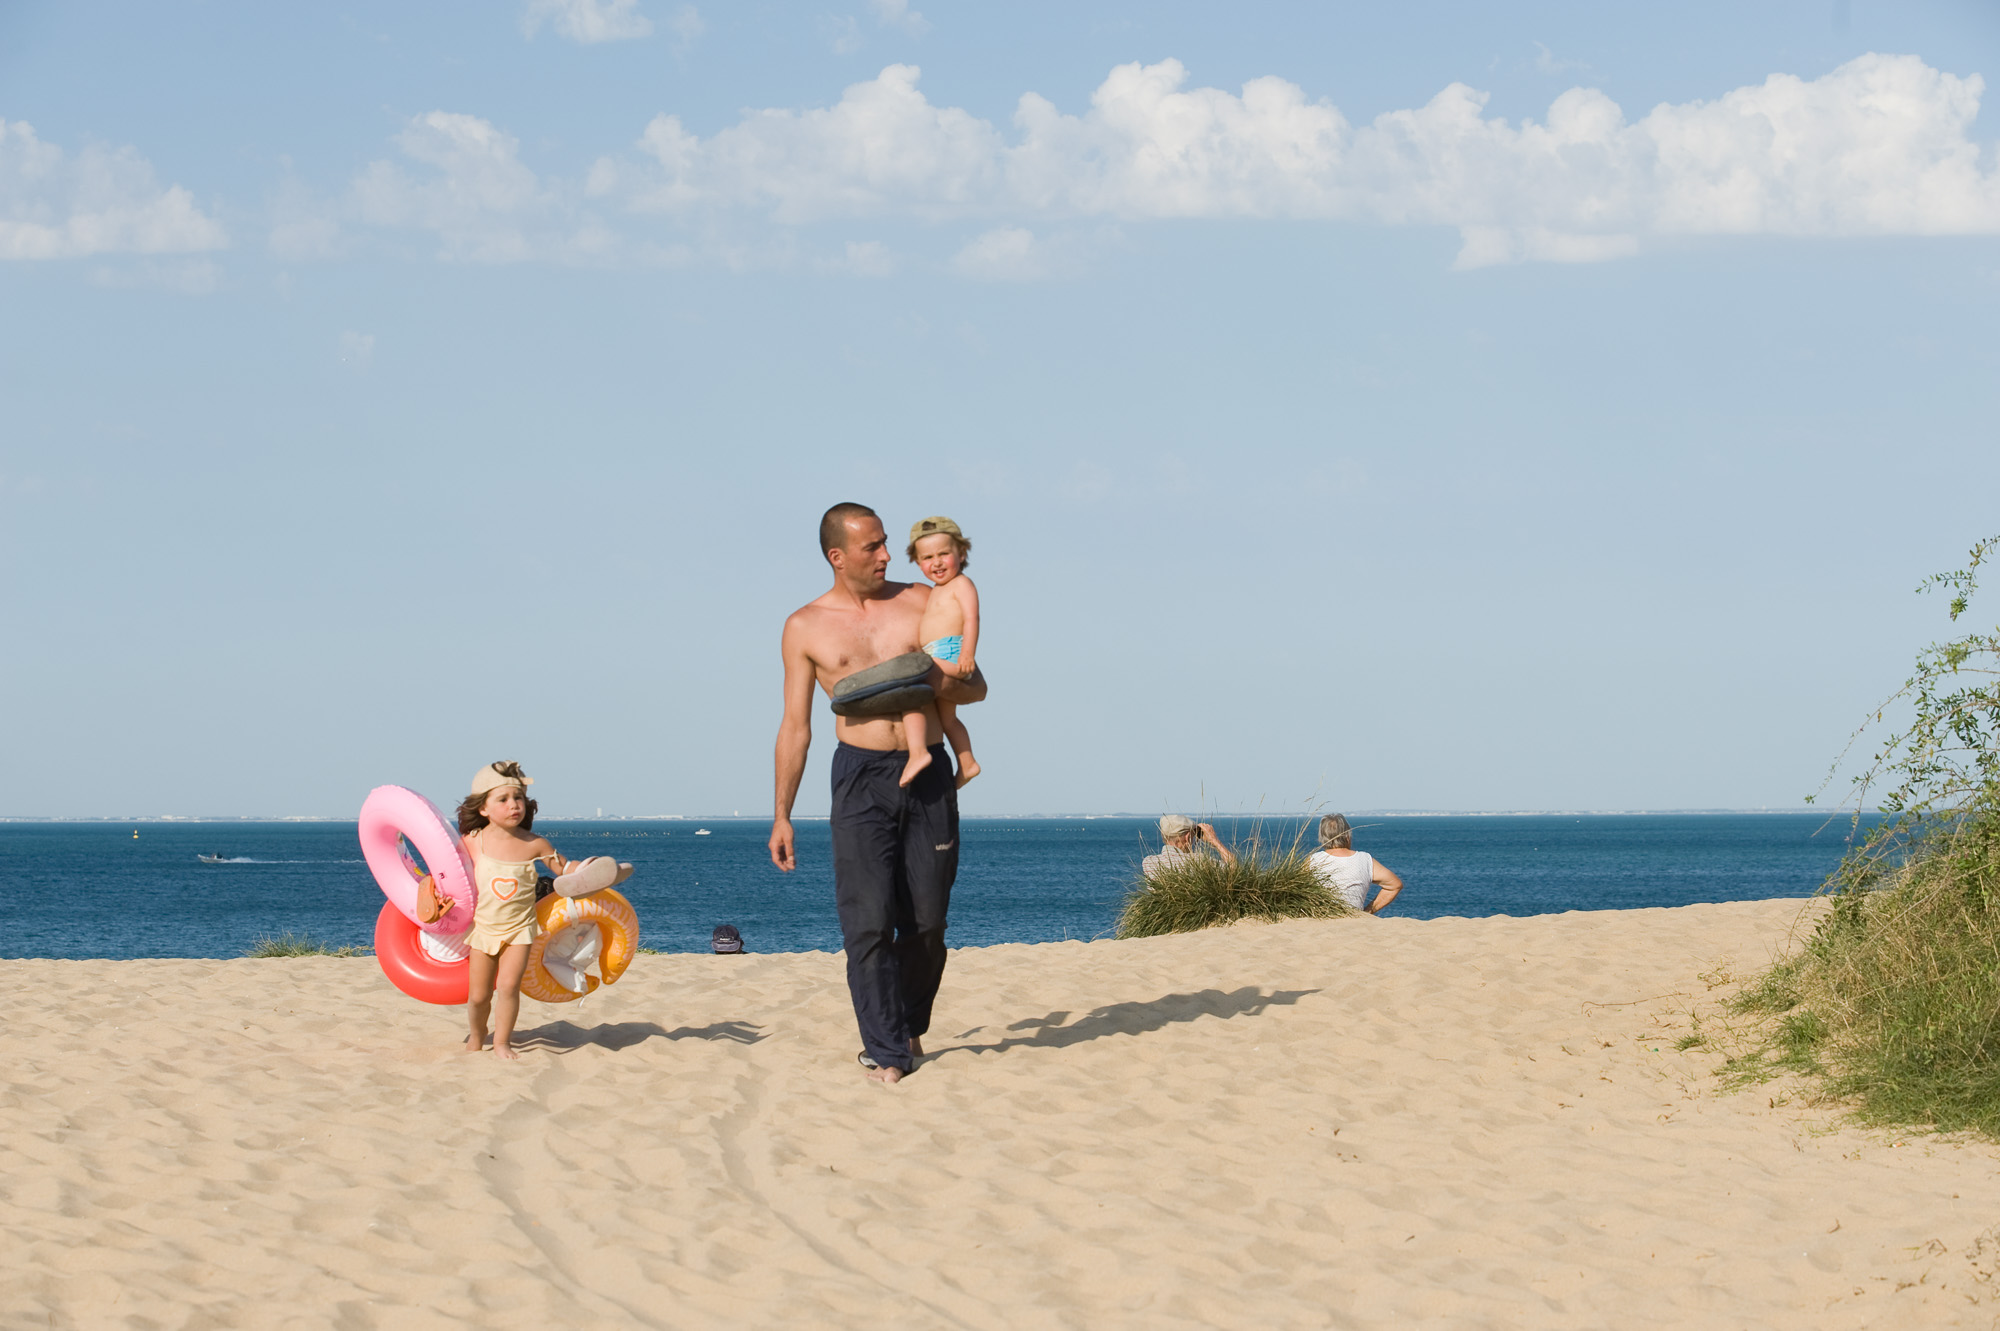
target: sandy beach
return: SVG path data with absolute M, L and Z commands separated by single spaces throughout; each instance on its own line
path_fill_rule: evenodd
M 525 1003 L 521 1063 L 457 1053 L 460 1012 L 420 1006 L 390 988 L 371 959 L 1 963 L 0 1324 L 25 1327 L 1075 1326 L 1989 1327 L 2000 1312 L 2000 1154 L 1986 1146 L 1846 1128 L 1781 1084 L 1723 1093 L 1713 1047 L 1676 1048 L 1690 1020 L 1782 944 L 1801 903 L 1772 902 L 1523 918 L 1298 922 L 1144 941 L 1003 946 L 954 952 L 924 1066 L 899 1088 L 864 1082 L 838 955 L 642 956 L 619 985 L 566 1009 Z

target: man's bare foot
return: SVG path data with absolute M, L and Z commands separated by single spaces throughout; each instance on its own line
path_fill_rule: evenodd
M 932 757 L 927 749 L 917 749 L 911 751 L 905 768 L 899 779 L 899 786 L 908 787 L 918 775 L 932 763 Z
M 494 1056 L 507 1060 L 517 1060 L 520 1055 L 508 1044 L 496 1042 L 493 1049 Z
M 474 1032 L 468 1034 L 465 1043 L 465 1052 L 482 1052 L 485 1046 L 486 1032 Z
M 893 1085 L 901 1080 L 905 1074 L 899 1069 L 892 1066 L 879 1066 L 865 1070 L 865 1076 L 869 1079 L 889 1085 Z
M 980 774 L 981 767 L 969 752 L 958 755 L 958 770 L 956 778 L 956 787 L 962 788 L 966 784 Z

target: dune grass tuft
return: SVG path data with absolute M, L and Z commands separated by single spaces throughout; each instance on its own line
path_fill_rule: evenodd
M 1248 919 L 1331 918 L 1354 914 L 1352 906 L 1317 878 L 1299 841 L 1267 852 L 1255 833 L 1243 843 L 1233 866 L 1206 854 L 1161 869 L 1151 880 L 1139 875 L 1129 888 L 1114 930 L 1117 938 L 1137 938 L 1192 931 Z
M 351 957 L 370 954 L 371 949 L 361 946 L 334 946 L 320 941 L 302 933 L 296 934 L 288 930 L 279 935 L 259 938 L 242 954 L 248 958 L 264 959 L 309 956 Z
M 1780 962 L 1735 1001 L 1740 1009 L 1769 1019 L 1763 1047 L 1729 1061 L 1724 1073 L 1751 1079 L 1767 1071 L 1794 1071 L 1814 1076 L 1828 1094 L 1848 1099 L 1861 1120 L 1882 1125 L 1929 1125 L 1945 1131 L 1970 1130 L 2000 1139 L 2000 808 L 1989 806 L 1928 832 L 1901 864 L 1883 870 L 1876 883 L 1850 882 L 1831 894 L 1831 908 L 1798 953 Z
M 1912 676 L 1864 720 L 1828 777 L 1829 784 L 1856 742 L 1870 734 L 1874 755 L 1852 779 L 1854 831 L 1860 833 L 1871 804 L 1880 815 L 1822 888 L 1831 903 L 1803 947 L 1771 968 L 1736 1000 L 1737 1007 L 1762 1018 L 1762 1046 L 1727 1061 L 1723 1073 L 1747 1081 L 1780 1069 L 1809 1074 L 1832 1096 L 1847 1098 L 1864 1122 L 1976 1131 L 2000 1140 L 2000 628 L 1972 631 L 1921 650 Z M 1927 578 L 1918 590 L 1949 593 L 1948 618 L 1956 625 L 1969 610 L 1982 565 L 2000 551 L 2000 535 L 1976 543 L 1965 568 Z

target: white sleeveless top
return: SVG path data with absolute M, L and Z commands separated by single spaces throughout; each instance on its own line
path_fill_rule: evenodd
M 1356 851 L 1352 855 L 1336 857 L 1321 849 L 1308 857 L 1308 862 L 1323 883 L 1332 888 L 1356 910 L 1364 910 L 1375 863 L 1369 853 Z

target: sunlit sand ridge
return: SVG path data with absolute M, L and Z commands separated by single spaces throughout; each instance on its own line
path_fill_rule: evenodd
M 849 1325 L 1013 1327 L 1426 1325 L 1582 1327 L 1990 1325 L 1999 1309 L 2000 1172 L 1991 1148 L 1841 1130 L 1769 1089 L 1720 1094 L 1711 1049 L 1674 1047 L 1718 967 L 1754 968 L 1787 936 L 1797 901 L 1514 919 L 1304 921 L 1126 943 L 1014 945 L 954 953 L 927 1062 L 899 1088 L 863 1081 L 838 956 L 641 957 L 621 983 L 576 1008 L 525 1007 L 521 1064 L 456 1053 L 459 1015 L 404 999 L 368 960 L 4 962 L 0 1038 L 0 1323 L 8 1326 Z

